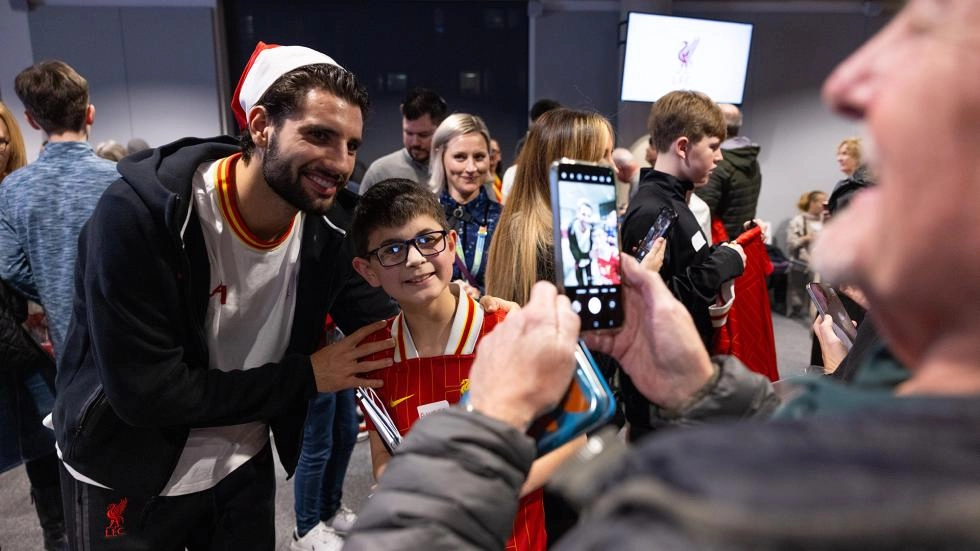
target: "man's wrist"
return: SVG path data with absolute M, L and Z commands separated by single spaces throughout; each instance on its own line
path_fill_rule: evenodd
M 667 417 L 671 417 L 679 414 L 698 402 L 712 390 L 720 378 L 720 367 L 709 359 L 706 366 L 701 371 L 703 376 L 689 381 L 686 387 L 675 387 L 679 391 L 657 403 L 661 414 Z
M 526 408 L 509 406 L 498 401 L 490 400 L 482 403 L 478 397 L 476 400 L 470 400 L 465 406 L 466 411 L 485 416 L 507 424 L 522 432 L 526 432 L 529 428 L 533 419 L 533 414 L 526 411 Z

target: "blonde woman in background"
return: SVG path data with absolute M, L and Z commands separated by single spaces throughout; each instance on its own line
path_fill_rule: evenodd
M 490 248 L 487 276 L 487 294 L 524 305 L 528 301 L 531 287 L 539 280 L 554 281 L 552 218 L 549 182 L 549 170 L 552 162 L 563 157 L 594 162 L 605 161 L 612 165 L 613 133 L 611 124 L 598 113 L 559 108 L 543 113 L 531 127 L 518 159 L 514 185 L 505 205 Z M 559 466 L 585 443 L 584 435 L 536 462 L 529 475 L 527 484 L 543 484 Z M 544 506 L 549 541 L 556 539 L 575 521 L 561 502 L 546 491 Z
M 844 173 L 846 177 L 850 177 L 861 166 L 862 160 L 862 151 L 860 139 L 855 137 L 849 137 L 842 140 L 838 146 L 836 159 L 840 169 Z
M 458 233 L 457 251 L 453 280 L 474 298 L 479 298 L 484 288 L 484 276 L 488 262 L 490 243 L 501 214 L 501 205 L 493 195 L 492 187 L 486 185 L 490 164 L 490 134 L 483 120 L 475 115 L 456 113 L 446 118 L 437 128 L 432 138 L 429 187 L 438 197 L 445 210 L 450 227 Z

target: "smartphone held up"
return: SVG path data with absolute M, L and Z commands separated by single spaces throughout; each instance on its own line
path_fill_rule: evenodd
M 571 301 L 572 307 L 581 318 L 583 331 L 617 328 L 623 324 L 623 311 L 619 259 L 620 248 L 617 217 L 615 180 L 612 168 L 598 164 L 565 159 L 552 163 L 550 174 L 554 239 L 554 262 L 557 286 Z
M 813 303 L 821 316 L 828 315 L 832 318 L 834 332 L 848 350 L 852 348 L 856 335 L 856 329 L 843 304 L 833 288 L 823 283 L 812 282 L 807 284 L 807 291 Z
M 636 252 L 635 256 L 638 261 L 642 261 L 645 256 L 650 252 L 656 240 L 661 237 L 665 237 L 670 227 L 676 220 L 678 216 L 676 212 L 669 206 L 665 206 L 661 208 L 655 221 L 644 238 L 636 248 Z

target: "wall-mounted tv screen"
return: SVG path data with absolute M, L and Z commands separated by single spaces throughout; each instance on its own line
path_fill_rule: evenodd
M 629 13 L 621 96 L 623 101 L 654 102 L 667 92 L 680 89 L 697 90 L 705 93 L 717 102 L 734 103 L 742 102 L 753 25 L 747 24 L 638 13 Z

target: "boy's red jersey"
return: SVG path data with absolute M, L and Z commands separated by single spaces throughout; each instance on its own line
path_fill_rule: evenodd
M 421 417 L 456 404 L 469 385 L 469 371 L 475 358 L 476 343 L 506 316 L 503 312 L 488 314 L 472 299 L 460 292 L 461 299 L 454 316 L 452 332 L 443 356 L 419 358 L 402 313 L 389 319 L 387 327 L 368 336 L 363 342 L 373 342 L 391 338 L 395 339 L 395 348 L 369 356 L 367 360 L 390 358 L 394 361 L 390 367 L 368 373 L 364 377 L 384 380 L 384 386 L 375 390 L 402 436 L 406 434 L 412 425 Z M 542 490 L 538 489 L 521 499 L 510 538 L 504 549 L 526 551 L 544 551 L 546 547 Z M 376 430 L 370 420 L 365 416 L 368 430 Z

